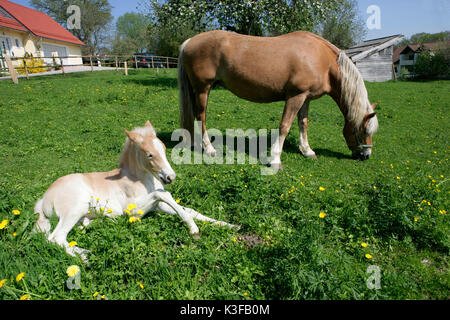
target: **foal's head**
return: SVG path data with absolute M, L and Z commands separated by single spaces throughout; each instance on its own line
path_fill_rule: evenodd
M 352 157 L 355 159 L 365 160 L 369 158 L 371 154 L 373 145 L 372 144 L 372 137 L 378 127 L 378 123 L 375 112 L 368 112 L 364 117 L 361 124 L 358 129 L 354 124 L 354 123 L 346 119 L 343 131 L 343 134 L 347 143 L 348 147 L 352 152 Z M 372 111 L 375 107 L 375 103 L 371 105 Z
M 136 152 L 133 154 L 136 167 L 140 170 L 150 173 L 163 183 L 168 184 L 172 183 L 175 179 L 176 175 L 169 163 L 166 156 L 166 148 L 160 139 L 157 138 L 155 131 L 150 122 L 148 120 L 144 127 L 138 127 L 130 131 L 124 130 L 130 142 L 126 143 L 132 143 Z

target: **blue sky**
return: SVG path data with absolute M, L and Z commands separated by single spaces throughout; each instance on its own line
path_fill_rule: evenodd
M 415 33 L 424 32 L 433 33 L 450 30 L 450 0 L 357 0 L 362 19 L 365 21 L 372 15 L 366 12 L 367 8 L 372 5 L 377 5 L 380 9 L 380 29 L 367 30 L 366 39 L 370 39 L 397 34 L 402 34 L 408 37 Z M 114 8 L 112 12 L 115 18 L 127 12 L 133 11 L 137 13 L 136 7 L 141 3 L 147 0 L 108 0 Z M 13 2 L 28 6 L 29 0 L 10 0 Z

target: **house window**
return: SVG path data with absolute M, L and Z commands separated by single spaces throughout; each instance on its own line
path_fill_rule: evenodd
M 18 49 L 19 48 L 21 47 L 20 42 L 21 41 L 17 38 L 15 38 L 15 45 Z

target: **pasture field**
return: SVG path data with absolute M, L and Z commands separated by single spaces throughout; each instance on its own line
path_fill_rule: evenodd
M 286 141 L 282 158 L 284 170 L 273 176 L 260 175 L 261 165 L 240 164 L 226 165 L 173 165 L 178 179 L 166 188 L 184 205 L 214 218 L 242 225 L 240 231 L 199 223 L 201 239 L 192 239 L 179 217 L 155 213 L 139 222 L 130 223 L 126 215 L 115 220 L 104 218 L 101 214 L 86 229 L 73 228 L 67 239 L 90 251 L 88 266 L 66 254 L 64 249 L 47 242 L 42 234 L 30 234 L 37 217 L 33 213 L 34 203 L 57 177 L 76 172 L 107 171 L 116 168 L 125 138 L 122 130 L 144 125 L 147 118 L 151 121 L 167 147 L 169 162 L 171 149 L 179 142 L 171 142 L 171 133 L 180 126 L 176 71 L 131 70 L 128 77 L 116 72 L 83 73 L 34 78 L 15 85 L 9 81 L 0 81 L 0 223 L 0 282 L 0 299 L 311 299 L 448 299 L 450 290 L 449 263 L 449 171 L 450 142 L 449 129 L 450 81 L 367 83 L 370 100 L 377 103 L 379 130 L 375 137 L 372 157 L 364 162 L 352 160 L 341 132 L 344 120 L 337 106 L 328 96 L 312 102 L 310 110 L 309 140 L 318 160 L 304 159 L 297 150 L 298 127 L 294 124 Z M 284 103 L 256 104 L 241 100 L 222 88 L 216 88 L 211 92 L 207 125 L 225 132 L 227 128 L 273 129 L 278 127 Z M 80 267 L 79 289 L 68 289 L 66 269 L 73 264 Z

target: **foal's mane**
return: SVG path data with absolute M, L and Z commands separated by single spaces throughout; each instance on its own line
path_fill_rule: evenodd
M 341 96 L 340 100 L 341 106 L 345 108 L 346 112 L 345 116 L 348 121 L 352 122 L 358 131 L 363 123 L 365 115 L 374 112 L 368 98 L 368 94 L 361 74 L 353 62 L 347 56 L 344 51 L 340 51 L 338 59 L 338 64 L 340 68 L 341 78 Z M 367 133 L 371 135 L 377 130 L 377 121 L 375 116 L 370 122 L 369 125 L 366 129 Z

